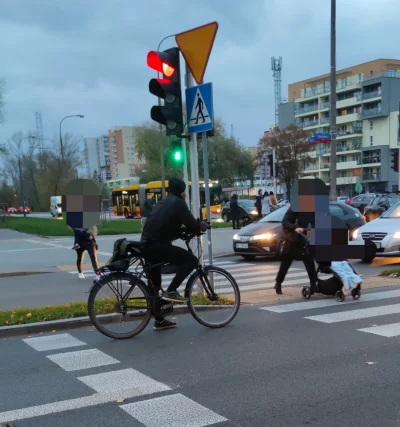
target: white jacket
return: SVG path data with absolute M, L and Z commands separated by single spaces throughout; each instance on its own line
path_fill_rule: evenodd
M 261 204 L 262 208 L 262 215 L 266 215 L 270 213 L 271 211 L 272 203 L 269 196 L 265 196 L 262 200 Z

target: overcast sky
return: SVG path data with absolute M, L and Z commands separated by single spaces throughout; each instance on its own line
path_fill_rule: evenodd
M 7 83 L 5 122 L 0 128 L 0 143 L 5 140 L 15 131 L 27 132 L 35 129 L 35 111 L 42 112 L 45 137 L 51 137 L 58 129 L 60 118 L 70 114 L 84 114 L 86 118 L 64 121 L 63 130 L 88 137 L 106 133 L 109 127 L 117 125 L 137 125 L 149 119 L 150 109 L 157 101 L 148 91 L 148 81 L 154 74 L 146 65 L 146 52 L 156 48 L 162 37 L 214 21 L 219 21 L 219 29 L 204 81 L 214 83 L 214 112 L 225 121 L 228 131 L 233 123 L 235 136 L 245 145 L 255 145 L 262 134 L 274 120 L 274 88 L 271 67 L 271 56 L 283 56 L 282 97 L 287 98 L 287 84 L 329 72 L 330 62 L 330 0 L 324 0 L 171 0 L 0 0 L 0 75 Z M 337 69 L 379 58 L 400 58 L 399 0 L 337 0 Z M 174 46 L 174 38 L 162 45 L 166 48 Z

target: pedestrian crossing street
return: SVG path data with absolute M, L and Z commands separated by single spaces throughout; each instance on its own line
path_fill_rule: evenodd
M 318 300 L 313 300 L 261 307 L 259 310 L 282 314 L 299 312 L 303 318 L 312 321 L 327 324 L 345 323 L 351 326 L 351 322 L 362 320 L 367 322 L 382 323 L 366 327 L 360 328 L 356 327 L 356 331 L 388 338 L 391 338 L 400 336 L 400 322 L 390 323 L 385 323 L 385 316 L 398 315 L 400 321 L 400 289 L 395 290 L 370 292 L 361 295 L 360 299 L 356 301 L 348 297 L 342 304 L 331 298 L 326 298 Z M 313 311 L 325 311 L 322 313 L 311 315 Z M 364 304 L 365 303 L 372 302 L 377 303 L 373 306 Z
M 219 261 L 212 264 L 226 270 L 232 275 L 238 284 L 241 292 L 258 290 L 271 289 L 275 286 L 275 278 L 280 266 L 263 263 L 251 263 L 228 261 Z M 282 286 L 303 286 L 310 283 L 305 269 L 291 267 Z M 162 287 L 167 287 L 175 275 L 163 275 Z M 95 277 L 93 270 L 82 271 L 87 278 Z M 230 292 L 232 288 L 218 288 L 219 292 Z M 68 273 L 77 277 L 78 271 L 70 271 Z M 224 283 L 219 282 L 220 287 Z
M 160 382 L 132 368 L 124 367 L 120 361 L 93 347 L 68 333 L 50 335 L 23 339 L 22 341 L 32 349 L 40 353 L 59 368 L 76 376 L 76 381 L 84 384 L 91 390 L 92 394 L 15 410 L 0 412 L 0 423 L 10 422 L 85 408 L 108 403 L 118 405 L 121 410 L 146 427 L 199 427 L 225 423 L 228 419 L 201 405 L 179 392 L 176 385 L 168 385 Z M 131 425 L 140 425 L 133 421 Z M 96 373 L 89 371 L 94 368 Z M 134 401 L 125 403 L 129 399 Z

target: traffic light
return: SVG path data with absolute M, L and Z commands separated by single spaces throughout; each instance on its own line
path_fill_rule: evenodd
M 183 163 L 184 159 L 184 154 L 182 148 L 182 144 L 181 139 L 172 139 L 171 137 L 171 156 L 172 162 L 176 165 L 180 165 Z
M 180 137 L 183 132 L 183 112 L 181 87 L 180 64 L 180 50 L 177 48 L 172 48 L 162 52 L 150 51 L 147 56 L 147 65 L 151 68 L 162 74 L 163 78 L 155 78 L 150 80 L 149 85 L 149 89 L 150 93 L 164 100 L 164 106 L 153 106 L 151 109 L 151 119 L 165 126 L 166 126 L 166 136 L 174 135 Z
M 391 168 L 396 172 L 399 172 L 399 150 L 397 149 L 395 150 L 393 150 L 391 154 L 392 156 L 392 164 Z
M 267 156 L 267 178 L 269 178 L 273 177 L 273 155 L 271 154 Z

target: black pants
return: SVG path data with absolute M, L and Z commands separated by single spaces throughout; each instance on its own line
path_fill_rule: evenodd
M 91 260 L 92 266 L 95 271 L 99 269 L 97 257 L 97 252 L 96 248 L 92 246 L 89 246 L 85 248 L 80 248 L 76 250 L 77 254 L 77 268 L 79 273 L 82 273 L 82 268 L 84 257 L 84 253 L 86 249 L 88 251 Z
M 143 254 L 152 265 L 164 262 L 169 262 L 178 266 L 176 274 L 168 288 L 167 291 L 170 292 L 176 291 L 185 279 L 196 267 L 198 263 L 197 257 L 186 250 L 168 243 L 156 242 L 148 242 L 143 249 Z M 161 287 L 161 273 L 160 268 L 151 268 L 151 274 L 153 283 L 158 291 Z
M 239 229 L 240 227 L 239 219 L 239 215 L 233 215 L 232 218 L 232 223 L 233 229 Z
M 302 260 L 308 274 L 310 280 L 310 284 L 317 284 L 317 275 L 314 260 L 311 254 L 307 252 L 307 253 L 302 254 L 301 247 L 298 243 L 289 243 L 289 249 L 288 247 L 287 253 L 282 254 L 282 259 L 278 273 L 276 277 L 276 283 L 282 284 L 289 269 L 293 261 L 297 258 Z M 286 241 L 285 244 L 288 244 Z

